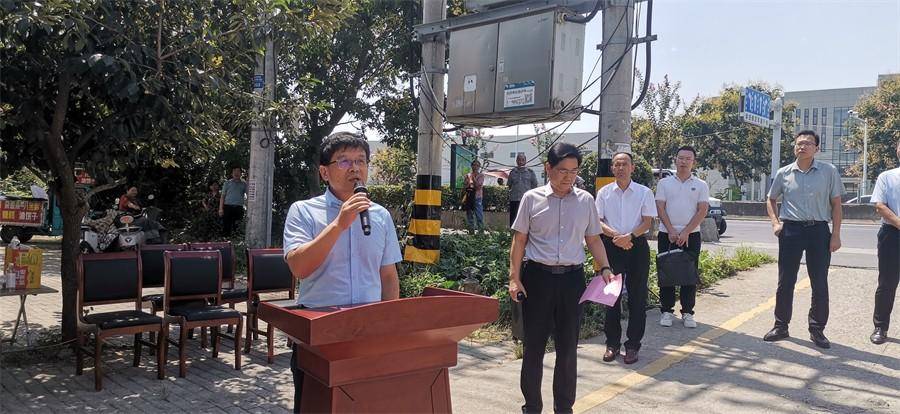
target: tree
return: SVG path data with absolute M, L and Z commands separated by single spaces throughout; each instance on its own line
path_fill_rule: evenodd
M 854 109 L 868 124 L 868 171 L 869 179 L 873 180 L 879 174 L 884 171 L 897 166 L 896 146 L 900 138 L 900 77 L 894 77 L 882 82 L 873 94 L 861 100 Z M 862 154 L 864 134 L 863 123 L 852 120 L 851 136 L 847 137 L 845 143 L 848 147 L 857 150 Z M 861 176 L 863 158 L 861 156 L 857 163 L 850 168 L 849 172 L 857 176 Z
M 341 1 L 200 0 L 188 2 L 119 2 L 111 0 L 84 1 L 50 0 L 43 2 L 3 2 L 0 17 L 0 51 L 3 61 L 17 64 L 5 66 L 0 83 L 4 100 L 0 110 L 3 160 L 11 170 L 24 166 L 39 171 L 49 171 L 51 189 L 57 197 L 63 218 L 62 265 L 62 324 L 64 339 L 75 337 L 76 273 L 80 222 L 87 210 L 90 196 L 122 182 L 116 178 L 136 168 L 178 168 L 178 160 L 211 159 L 219 149 L 233 144 L 239 137 L 233 132 L 245 129 L 252 117 L 248 80 L 255 61 L 254 39 L 264 33 L 266 25 L 260 23 L 260 15 L 270 15 L 274 26 L 292 28 L 299 33 L 327 30 L 335 25 L 347 6 Z M 74 164 L 82 162 L 101 184 L 86 195 L 75 190 Z
M 645 117 L 634 120 L 632 130 L 639 135 L 633 135 L 634 152 L 644 155 L 655 168 L 665 168 L 670 166 L 673 153 L 682 143 L 678 112 L 683 103 L 678 91 L 681 86 L 680 82 L 671 82 L 666 74 L 662 82 L 649 85 L 647 95 L 642 103 L 642 107 L 645 113 Z
M 296 102 L 295 109 L 289 116 L 296 131 L 286 134 L 284 143 L 291 148 L 289 165 L 299 168 L 305 176 L 306 186 L 311 193 L 319 193 L 321 189 L 318 167 L 319 148 L 323 139 L 348 118 L 364 127 L 374 129 L 381 133 L 390 145 L 413 148 L 416 136 L 416 108 L 409 94 L 409 80 L 420 68 L 419 53 L 410 35 L 412 26 L 420 14 L 416 2 L 396 0 L 384 1 L 370 0 L 356 3 L 357 11 L 347 18 L 336 32 L 319 34 L 303 43 L 280 43 L 278 70 L 281 82 L 279 95 L 285 103 Z M 296 84 L 310 84 L 309 88 L 293 89 Z
M 400 184 L 407 183 L 413 185 L 416 175 L 416 156 L 412 151 L 399 148 L 388 147 L 378 151 L 373 155 L 371 165 L 375 172 L 374 177 L 377 182 L 381 184 Z

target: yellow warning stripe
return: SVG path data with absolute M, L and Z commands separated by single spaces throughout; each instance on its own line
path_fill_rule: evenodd
M 606 185 L 615 181 L 615 177 L 596 177 L 595 180 L 595 187 L 599 192 L 599 189 Z
M 433 264 L 438 262 L 440 250 L 426 250 L 417 248 L 414 246 L 409 245 L 405 247 L 404 260 L 418 263 Z
M 413 234 L 422 235 L 439 236 L 441 231 L 441 220 L 412 219 L 410 219 L 409 232 Z
M 441 206 L 441 190 L 430 190 L 416 189 L 414 195 L 414 204 L 418 205 Z

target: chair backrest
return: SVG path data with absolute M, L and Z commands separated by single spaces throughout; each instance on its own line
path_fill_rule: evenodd
M 165 265 L 165 290 L 164 309 L 168 311 L 172 302 L 195 299 L 214 299 L 214 303 L 218 304 L 221 300 L 222 268 L 221 254 L 217 251 L 166 251 L 164 255 Z
M 284 258 L 282 249 L 274 248 L 265 249 L 247 249 L 248 263 L 248 293 L 251 297 L 256 293 L 287 291 L 290 298 L 294 298 L 294 294 L 296 283 L 291 271 Z
M 142 268 L 142 287 L 163 287 L 165 282 L 164 251 L 181 251 L 188 250 L 188 244 L 146 244 L 140 246 L 139 254 L 140 253 Z
M 134 251 L 124 251 L 126 252 L 84 254 L 80 255 L 78 261 L 79 307 L 107 304 L 130 302 L 135 302 L 137 310 L 140 306 L 141 290 L 141 265 L 140 256 Z
M 189 250 L 198 251 L 216 250 L 220 252 L 222 260 L 222 275 L 223 281 L 230 282 L 234 280 L 235 258 L 234 250 L 231 242 L 227 241 L 225 242 L 205 242 L 189 243 Z

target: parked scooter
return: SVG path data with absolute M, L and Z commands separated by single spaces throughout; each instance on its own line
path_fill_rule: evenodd
M 143 209 L 138 213 L 123 212 L 111 209 L 102 214 L 94 212 L 83 219 L 82 226 L 81 250 L 85 253 L 131 250 L 142 244 L 163 244 L 168 242 L 167 229 L 160 224 L 158 220 L 160 209 L 151 206 Z M 152 195 L 147 198 L 152 201 Z

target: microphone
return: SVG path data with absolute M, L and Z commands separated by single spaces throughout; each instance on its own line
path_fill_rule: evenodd
M 369 236 L 371 233 L 371 229 L 370 218 L 368 210 L 365 210 L 359 213 L 361 225 L 364 235 Z M 366 187 L 357 182 L 353 192 L 356 193 L 366 193 L 368 196 L 368 192 Z

